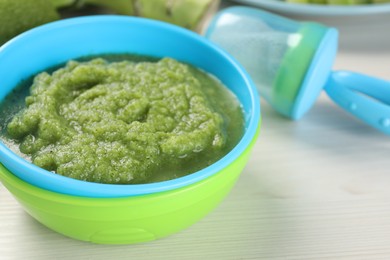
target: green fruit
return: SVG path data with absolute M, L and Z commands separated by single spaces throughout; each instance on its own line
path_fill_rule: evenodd
M 154 19 L 171 23 L 196 31 L 201 31 L 207 20 L 217 11 L 220 0 L 142 0 L 78 0 L 76 5 L 80 8 L 86 5 L 93 5 L 106 8 L 118 14 L 131 15 Z
M 313 4 L 326 4 L 326 0 L 310 0 L 310 3 Z
M 55 6 L 53 7 L 59 8 L 66 7 L 70 6 L 76 2 L 78 0 L 48 0 Z
M 51 1 L 45 0 L 0 0 L 0 46 L 15 36 L 29 29 L 40 25 L 49 22 L 59 19 L 60 17 Z
M 294 3 L 299 3 L 303 4 L 310 3 L 310 1 L 308 0 L 287 0 L 287 2 Z
M 332 5 L 349 5 L 349 0 L 327 0 L 327 4 Z
M 134 13 L 133 7 L 136 5 L 136 1 L 132 0 L 78 0 L 76 4 L 79 8 L 81 8 L 86 5 L 94 5 L 107 8 L 116 13 L 124 15 L 133 15 Z M 61 1 L 59 0 L 54 0 L 57 1 Z
M 327 4 L 340 5 L 355 5 L 367 4 L 371 3 L 367 0 L 328 0 Z

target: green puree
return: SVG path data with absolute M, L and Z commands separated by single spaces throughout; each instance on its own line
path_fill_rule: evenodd
M 111 58 L 103 56 L 86 61 L 70 61 L 63 67 L 51 73 L 45 72 L 38 74 L 33 80 L 29 95 L 25 99 L 25 106 L 12 119 L 0 118 L 8 126 L 2 138 L 10 138 L 18 144 L 21 152 L 30 156 L 32 162 L 38 166 L 61 175 L 92 182 L 121 184 L 134 183 L 146 183 L 171 179 L 192 173 L 213 163 L 223 156 L 236 145 L 243 133 L 244 125 L 242 110 L 235 97 L 218 81 L 209 75 L 193 67 L 169 58 L 152 61 L 145 58 L 144 61 L 132 60 L 130 56 L 125 60 L 118 61 L 120 56 Z M 2 106 L 12 106 L 9 96 Z

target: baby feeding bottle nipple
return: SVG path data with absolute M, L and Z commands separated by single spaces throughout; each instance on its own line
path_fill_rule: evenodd
M 338 39 L 338 31 L 334 28 L 330 28 L 318 23 L 310 22 L 298 22 L 258 9 L 246 7 L 230 7 L 219 12 L 213 19 L 205 32 L 205 36 L 228 52 L 239 61 L 251 76 L 259 92 L 276 111 L 292 119 L 299 119 L 311 108 L 323 88 L 332 100 L 351 113 L 372 126 L 390 135 L 390 82 L 351 72 L 339 71 L 331 72 L 337 51 Z

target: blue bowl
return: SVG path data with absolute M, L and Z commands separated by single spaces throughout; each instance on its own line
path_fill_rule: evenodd
M 81 181 L 53 173 L 36 166 L 17 155 L 0 142 L 0 161 L 8 170 L 21 179 L 35 186 L 48 190 L 65 194 L 88 197 L 118 197 L 142 195 L 171 190 L 183 187 L 203 180 L 217 173 L 229 165 L 243 153 L 255 137 L 260 123 L 260 109 L 259 98 L 255 87 L 249 76 L 237 62 L 228 54 L 204 38 L 188 30 L 167 23 L 140 18 L 109 15 L 102 15 L 68 19 L 55 22 L 33 29 L 20 35 L 7 43 L 0 48 L 0 72 L 1 78 L 0 101 L 14 89 L 21 81 L 46 69 L 73 59 L 85 56 L 104 54 L 121 54 L 126 53 L 160 57 L 170 57 L 183 62 L 187 62 L 216 76 L 235 94 L 241 103 L 245 114 L 245 132 L 239 143 L 225 156 L 210 166 L 192 174 L 172 180 L 149 184 L 125 185 L 103 184 Z

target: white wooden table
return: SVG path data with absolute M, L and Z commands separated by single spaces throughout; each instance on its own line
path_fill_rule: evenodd
M 262 105 L 263 124 L 260 137 L 255 147 L 251 158 L 236 186 L 220 206 L 198 223 L 179 233 L 164 239 L 143 244 L 118 246 L 98 245 L 73 240 L 53 232 L 38 223 L 26 214 L 5 188 L 0 183 L 0 260 L 19 259 L 205 259 L 365 259 L 390 259 L 390 137 L 378 132 L 349 116 L 333 104 L 324 93 L 310 112 L 300 122 L 293 122 L 279 116 L 263 100 Z M 340 28 L 340 49 L 334 68 L 357 71 L 390 80 L 390 14 L 371 17 L 340 18 L 293 17 L 297 19 L 313 19 Z

